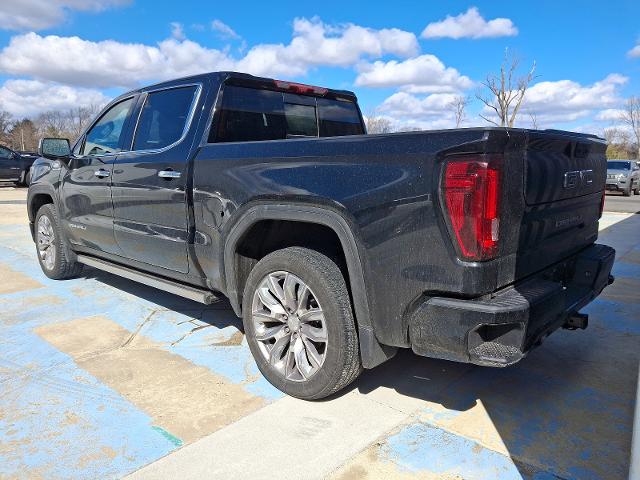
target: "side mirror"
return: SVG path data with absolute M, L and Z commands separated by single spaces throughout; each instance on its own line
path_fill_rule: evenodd
M 38 154 L 43 157 L 56 159 L 67 158 L 71 155 L 70 144 L 68 139 L 58 138 L 42 138 L 39 143 Z

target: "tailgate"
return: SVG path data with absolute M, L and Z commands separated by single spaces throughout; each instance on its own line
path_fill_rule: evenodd
M 598 139 L 588 136 L 541 132 L 531 131 L 526 152 L 525 174 L 526 178 L 526 205 L 538 205 L 601 192 L 604 188 L 607 167 L 605 155 L 606 145 Z
M 603 140 L 587 135 L 550 131 L 530 131 L 525 152 L 524 184 L 525 188 L 525 203 L 519 234 L 517 277 L 522 277 L 552 264 L 593 243 L 597 237 L 600 208 L 606 177 L 606 145 Z

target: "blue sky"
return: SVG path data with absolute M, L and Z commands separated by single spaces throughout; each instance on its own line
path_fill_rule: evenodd
M 370 2 L 210 2 L 200 1 L 161 2 L 145 0 L 30 0 L 0 7 L 0 74 L 0 106 L 17 116 L 35 115 L 44 109 L 63 109 L 80 104 L 99 103 L 127 89 L 169 77 L 215 69 L 242 69 L 258 74 L 356 91 L 364 111 L 387 117 L 400 127 L 438 128 L 452 126 L 451 98 L 459 95 L 471 97 L 465 125 L 484 124 L 478 116 L 482 106 L 474 97 L 487 73 L 497 71 L 506 47 L 520 57 L 523 75 L 535 60 L 536 76 L 519 122 L 521 126 L 531 126 L 533 114 L 540 126 L 599 131 L 617 123 L 617 112 L 626 97 L 640 93 L 640 2 L 628 0 L 601 2 L 592 1 L 574 2 L 543 1 L 527 2 L 414 2 L 399 0 L 377 4 Z

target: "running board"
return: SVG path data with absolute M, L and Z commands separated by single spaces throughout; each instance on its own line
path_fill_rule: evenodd
M 219 301 L 219 297 L 207 290 L 181 284 L 177 282 L 148 274 L 126 267 L 115 264 L 96 258 L 83 255 L 77 255 L 77 261 L 81 263 L 146 285 L 186 298 L 208 305 Z

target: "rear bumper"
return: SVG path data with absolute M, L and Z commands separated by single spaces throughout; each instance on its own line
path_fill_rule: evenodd
M 409 328 L 411 345 L 414 352 L 421 355 L 488 366 L 506 366 L 517 362 L 552 332 L 566 324 L 567 320 L 597 296 L 614 279 L 610 275 L 616 252 L 610 247 L 596 244 L 524 281 L 479 299 L 467 300 L 439 297 L 431 297 L 419 305 L 410 317 Z

